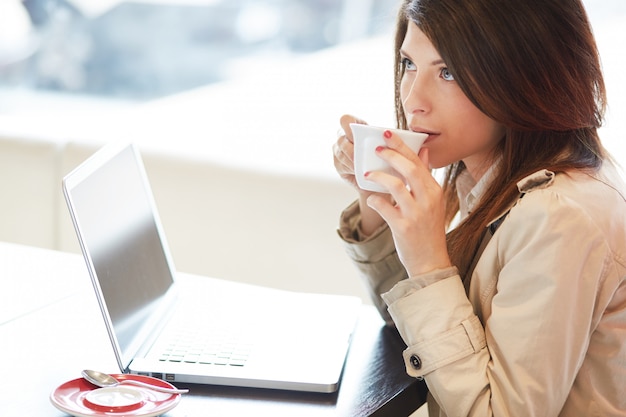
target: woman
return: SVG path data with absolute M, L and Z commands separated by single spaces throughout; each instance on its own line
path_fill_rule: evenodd
M 581 0 L 508 1 L 502 0 L 404 0 L 399 15 L 396 39 L 396 111 L 399 127 L 430 134 L 419 155 L 411 154 L 396 135 L 385 131 L 386 146 L 377 149 L 377 154 L 402 174 L 406 182 L 381 172 L 368 172 L 368 179 L 384 186 L 390 194 L 373 193 L 358 189 L 354 180 L 352 135 L 348 124 L 358 119 L 342 116 L 341 124 L 346 133 L 338 139 L 333 149 L 337 172 L 358 190 L 358 200 L 342 213 L 340 231 L 348 253 L 368 284 L 375 304 L 390 324 L 394 323 L 407 345 L 404 357 L 408 374 L 425 380 L 429 389 L 429 416 L 626 416 L 626 188 L 597 134 L 605 110 L 605 91 L 597 49 Z M 442 185 L 433 178 L 429 169 L 446 167 Z

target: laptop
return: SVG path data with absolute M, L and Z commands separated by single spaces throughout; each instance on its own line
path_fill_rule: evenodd
M 176 272 L 166 241 L 140 154 L 133 143 L 106 145 L 63 178 L 64 195 L 120 370 L 125 373 L 153 376 L 171 382 L 221 385 L 329 393 L 338 389 L 344 364 L 361 305 L 360 299 L 352 296 L 295 292 Z

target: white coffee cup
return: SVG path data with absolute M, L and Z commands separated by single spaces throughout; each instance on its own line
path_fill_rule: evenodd
M 419 150 L 428 136 L 427 134 L 404 130 L 379 127 L 361 124 L 351 123 L 350 126 L 353 134 L 354 150 L 354 163 L 355 175 L 358 186 L 364 190 L 379 192 L 388 192 L 387 189 L 374 182 L 367 180 L 364 176 L 365 172 L 378 171 L 383 171 L 402 179 L 402 176 L 385 161 L 377 155 L 375 150 L 379 146 L 385 146 L 383 135 L 386 129 L 398 135 L 409 148 L 417 154 Z

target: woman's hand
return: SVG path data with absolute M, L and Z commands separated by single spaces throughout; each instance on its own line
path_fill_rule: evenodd
M 397 135 L 387 130 L 385 134 L 386 147 L 377 148 L 378 156 L 384 159 L 399 173 L 405 178 L 407 184 L 398 178 L 380 171 L 374 171 L 368 174 L 367 178 L 382 185 L 390 191 L 393 201 L 375 194 L 367 197 L 367 204 L 385 220 L 391 229 L 399 256 L 409 275 L 413 276 L 451 266 L 446 244 L 443 191 L 441 187 L 430 173 L 428 149 L 423 147 L 417 155 L 407 147 Z
M 340 177 L 353 186 L 357 191 L 361 192 L 364 191 L 360 189 L 357 184 L 354 172 L 354 148 L 352 132 L 350 127 L 350 123 L 368 124 L 364 121 L 356 118 L 350 115 L 344 115 L 340 118 L 341 132 L 344 134 L 339 135 L 336 142 L 333 146 L 334 161 L 334 165 Z
M 374 193 L 361 189 L 357 184 L 354 169 L 354 148 L 352 132 L 350 126 L 351 123 L 367 124 L 366 122 L 350 115 L 345 115 L 340 118 L 340 124 L 343 131 L 333 146 L 334 161 L 334 165 L 340 177 L 353 186 L 359 192 L 359 202 L 361 214 L 361 231 L 364 235 L 368 236 L 384 223 L 384 220 L 372 209 L 367 204 L 367 198 Z M 380 199 L 390 199 L 389 195 L 380 194 Z

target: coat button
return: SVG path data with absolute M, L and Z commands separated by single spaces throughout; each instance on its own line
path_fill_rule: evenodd
M 410 358 L 410 362 L 413 368 L 417 370 L 421 369 L 422 364 L 421 360 L 418 355 L 413 354 Z

